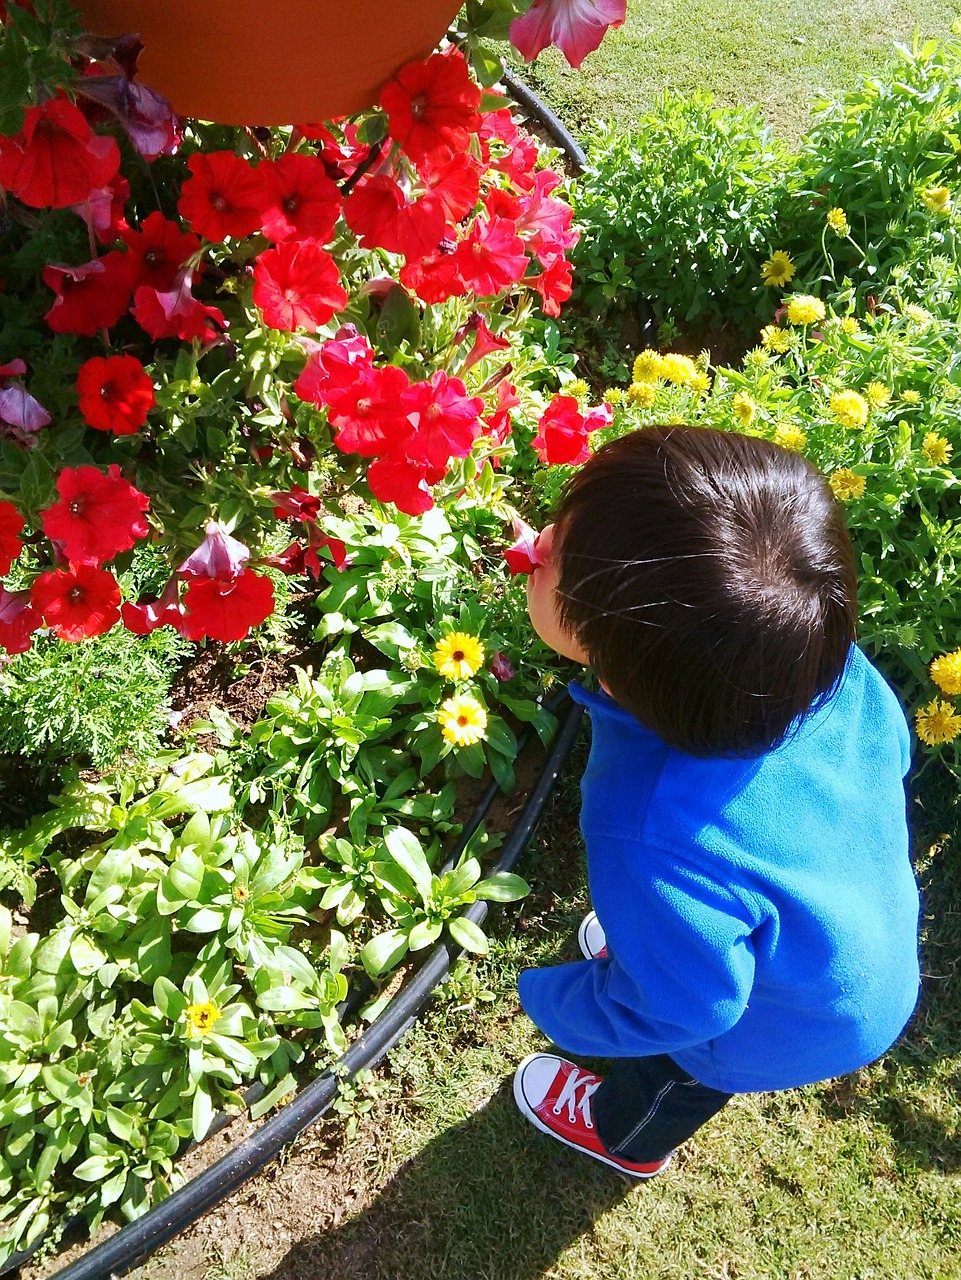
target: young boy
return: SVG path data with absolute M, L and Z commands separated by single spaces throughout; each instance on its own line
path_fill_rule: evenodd
M 824 478 L 797 453 L 739 434 L 679 426 L 645 428 L 604 446 L 572 477 L 556 517 L 536 543 L 543 561 L 528 581 L 529 613 L 536 632 L 557 652 L 595 669 L 602 693 L 571 686 L 592 717 L 592 747 L 582 786 L 582 823 L 594 909 L 578 935 L 587 960 L 521 974 L 519 992 L 526 1013 L 559 1047 L 614 1060 L 606 1079 L 552 1054 L 533 1054 L 518 1067 L 513 1089 L 520 1110 L 542 1131 L 632 1177 L 647 1178 L 665 1169 L 675 1149 L 738 1093 L 784 1089 L 851 1072 L 879 1057 L 900 1034 L 918 999 L 918 893 L 909 860 L 903 781 L 909 762 L 909 732 L 894 694 L 855 645 L 856 587 L 852 552 L 841 511 Z

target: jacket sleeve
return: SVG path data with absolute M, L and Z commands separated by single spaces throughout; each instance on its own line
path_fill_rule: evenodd
M 609 957 L 523 972 L 518 983 L 521 1001 L 530 1018 L 560 1047 L 574 1053 L 601 1056 L 651 1056 L 703 1044 L 734 1026 L 747 1006 L 754 978 L 754 954 L 750 933 L 758 923 L 750 907 L 691 860 L 675 852 L 615 836 L 599 836 L 589 851 L 593 905 L 607 937 Z

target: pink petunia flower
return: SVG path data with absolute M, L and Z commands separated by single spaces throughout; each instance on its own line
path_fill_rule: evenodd
M 626 15 L 626 0 L 534 0 L 533 6 L 522 16 L 511 21 L 510 40 L 528 62 L 534 59 L 550 44 L 560 49 L 572 67 L 579 69 L 585 57 L 599 46 L 609 27 L 622 25 Z

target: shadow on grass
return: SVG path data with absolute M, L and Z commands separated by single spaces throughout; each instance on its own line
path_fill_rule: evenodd
M 400 1168 L 371 1205 L 338 1228 L 299 1242 L 264 1280 L 399 1280 L 532 1280 L 543 1275 L 576 1238 L 591 1231 L 594 1220 L 628 1195 L 645 1193 L 647 1183 L 635 1188 L 616 1174 L 562 1148 L 527 1124 L 516 1112 L 508 1079 L 485 1105 L 461 1123 L 449 1128 Z

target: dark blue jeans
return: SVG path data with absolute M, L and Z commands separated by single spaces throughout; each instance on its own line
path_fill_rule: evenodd
M 592 1111 L 598 1137 L 609 1152 L 631 1162 L 652 1164 L 666 1156 L 724 1107 L 732 1095 L 702 1085 L 681 1068 L 667 1054 L 644 1058 L 614 1059 L 604 1081 L 592 1098 Z

